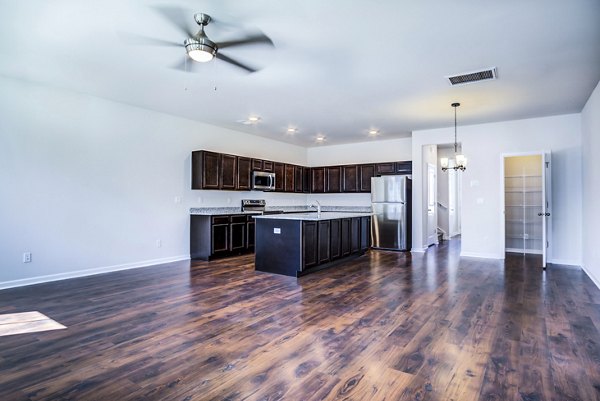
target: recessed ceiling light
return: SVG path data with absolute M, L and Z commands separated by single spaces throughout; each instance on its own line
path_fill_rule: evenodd
M 371 136 L 375 136 L 379 134 L 379 131 L 375 129 L 370 129 L 368 132 L 369 135 Z
M 257 124 L 261 121 L 261 117 L 255 116 L 251 116 L 244 120 L 240 120 L 239 122 L 246 125 L 250 125 Z
M 323 143 L 325 141 L 325 137 L 322 135 L 318 135 L 315 140 L 316 140 L 317 143 Z
M 287 133 L 289 134 L 293 134 L 297 132 L 298 130 L 298 129 L 293 127 L 289 127 L 288 129 L 287 127 Z

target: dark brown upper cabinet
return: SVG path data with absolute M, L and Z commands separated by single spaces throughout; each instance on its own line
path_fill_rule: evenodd
M 273 170 L 275 174 L 275 191 L 282 192 L 284 191 L 285 187 L 285 165 L 282 163 L 273 162 Z
M 371 192 L 371 178 L 375 176 L 375 164 L 366 164 L 364 165 L 359 165 L 359 192 Z
M 375 173 L 377 176 L 382 175 L 391 174 L 395 174 L 396 172 L 396 163 L 394 162 L 391 162 L 387 163 L 378 163 L 375 165 L 376 169 Z
M 412 174 L 412 161 L 403 161 L 399 162 L 396 162 L 396 173 L 401 174 Z
M 287 192 L 295 192 L 295 165 L 285 164 L 284 181 L 284 191 Z
M 311 191 L 311 169 L 307 167 L 303 167 L 303 173 L 302 188 L 303 188 L 302 192 L 305 193 L 310 193 Z
M 263 160 L 261 159 L 252 159 L 252 170 L 255 171 L 263 171 Z
M 311 168 L 311 193 L 321 193 L 325 192 L 325 168 L 321 167 Z
M 304 172 L 305 168 L 300 166 L 294 166 L 295 187 L 294 192 L 300 193 L 304 192 L 304 188 L 303 184 L 304 178 Z
M 326 184 L 326 192 L 333 193 L 337 193 L 341 192 L 341 166 L 330 166 L 325 168 Z
M 342 166 L 342 174 L 343 178 L 342 183 L 343 184 L 342 191 L 345 192 L 357 192 L 358 184 L 357 186 L 358 176 L 358 167 L 359 166 L 355 165 Z
M 244 157 L 237 157 L 237 164 L 238 172 L 236 176 L 237 178 L 236 189 L 241 190 L 251 190 L 252 159 Z
M 229 190 L 235 190 L 237 181 L 237 157 L 233 155 L 223 154 L 221 155 L 220 170 L 220 189 Z
M 263 163 L 263 171 L 268 172 L 273 172 L 274 170 L 273 162 L 271 161 L 264 160 Z
M 203 151 L 194 151 L 192 154 L 192 189 L 220 189 L 220 159 L 221 155 L 218 153 Z

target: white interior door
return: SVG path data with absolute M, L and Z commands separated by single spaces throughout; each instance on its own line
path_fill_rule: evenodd
M 437 229 L 436 206 L 436 190 L 437 186 L 436 177 L 436 165 L 427 162 L 427 234 L 427 246 L 432 245 L 437 243 Z
M 551 200 L 551 157 L 550 153 L 544 153 L 542 156 L 542 192 L 543 206 L 540 218 L 542 219 L 542 239 L 543 237 L 542 252 L 543 258 L 542 265 L 544 269 L 546 268 L 550 250 L 551 240 L 551 225 L 552 221 Z

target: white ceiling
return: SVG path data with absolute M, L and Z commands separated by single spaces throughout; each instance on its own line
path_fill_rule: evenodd
M 326 136 L 326 145 L 365 141 L 370 127 L 380 130 L 380 140 L 409 136 L 411 131 L 453 125 L 452 101 L 463 103 L 458 110 L 459 125 L 580 112 L 600 77 L 600 0 L 548 0 L 506 1 L 456 0 L 452 1 L 276 0 L 233 1 L 209 0 L 159 2 L 111 0 L 82 1 L 78 0 L 0 0 L 0 75 L 64 88 L 304 146 L 314 146 L 317 133 Z M 207 26 L 207 36 L 219 42 L 258 28 L 273 40 L 275 48 L 258 45 L 223 50 L 224 54 L 263 69 L 250 75 L 221 61 L 195 65 L 194 72 L 184 72 L 171 68 L 183 59 L 185 49 L 134 45 L 127 39 L 137 34 L 181 43 L 186 38 L 156 10 L 157 6 L 181 7 L 189 13 L 189 29 L 195 28 L 193 13 L 206 12 L 221 22 Z M 445 76 L 496 66 L 500 79 L 451 88 Z M 262 118 L 258 126 L 239 123 L 253 114 Z M 285 133 L 289 125 L 299 128 L 294 135 Z

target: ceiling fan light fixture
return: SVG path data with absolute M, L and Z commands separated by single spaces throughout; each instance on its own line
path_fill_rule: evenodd
M 192 60 L 199 62 L 209 62 L 216 56 L 217 52 L 217 47 L 215 43 L 206 38 L 201 41 L 191 38 L 186 40 L 184 44 L 188 55 Z

